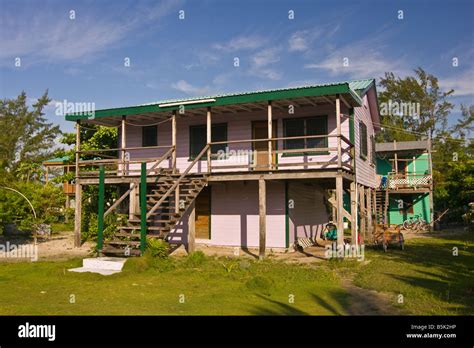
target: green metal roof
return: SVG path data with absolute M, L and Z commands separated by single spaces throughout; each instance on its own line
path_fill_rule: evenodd
M 68 156 L 64 156 L 62 157 L 58 157 L 49 159 L 43 162 L 45 164 L 58 163 L 62 163 L 70 161 L 70 157 Z
M 186 105 L 186 109 L 190 109 L 237 104 L 251 103 L 256 102 L 303 97 L 332 95 L 337 94 L 344 94 L 349 103 L 359 106 L 362 104 L 361 96 L 373 85 L 374 79 L 347 81 L 334 83 L 277 89 L 225 94 L 220 94 L 212 96 L 207 96 L 159 101 L 151 103 L 133 106 L 96 110 L 93 119 L 118 116 L 123 116 L 155 112 L 168 112 L 179 109 L 179 105 L 167 106 L 158 106 L 163 104 L 178 103 L 183 103 L 195 101 L 197 103 Z M 88 120 L 90 116 L 82 114 L 66 114 L 65 119 L 70 121 L 81 120 Z M 200 103 L 197 101 L 215 99 L 215 101 L 208 101 Z

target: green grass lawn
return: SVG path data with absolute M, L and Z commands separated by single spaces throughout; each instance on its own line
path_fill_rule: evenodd
M 159 315 L 270 315 L 274 314 L 303 315 L 324 315 L 347 314 L 352 297 L 346 287 L 342 286 L 342 278 L 352 278 L 356 286 L 386 293 L 389 302 L 403 313 L 412 314 L 473 314 L 473 259 L 472 236 L 465 234 L 449 237 L 434 237 L 409 240 L 405 251 L 390 250 L 387 254 L 377 250 L 367 250 L 366 262 L 348 261 L 317 262 L 309 266 L 289 264 L 270 260 L 260 261 L 218 259 L 198 256 L 174 258 L 168 261 L 152 261 L 146 258 L 134 258 L 127 261 L 124 272 L 106 277 L 97 274 L 68 272 L 67 269 L 80 266 L 81 260 L 38 262 L 0 263 L 0 315 Z M 404 294 L 404 304 L 397 304 L 398 294 Z M 453 256 L 451 250 L 455 246 L 459 248 L 459 256 Z M 70 302 L 73 295 L 75 303 Z
M 374 290 L 388 292 L 394 295 L 394 304 L 406 313 L 418 315 L 474 315 L 474 238 L 473 233 L 460 233 L 435 237 L 419 238 L 409 240 L 404 251 L 392 250 L 386 254 L 368 251 L 365 256 L 371 262 L 357 270 L 354 280 L 355 285 Z M 398 303 L 400 293 L 403 297 L 403 303 Z M 458 256 L 453 255 L 453 248 L 457 248 Z

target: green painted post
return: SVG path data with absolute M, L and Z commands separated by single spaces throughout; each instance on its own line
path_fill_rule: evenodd
M 100 165 L 99 174 L 99 189 L 98 212 L 98 238 L 97 247 L 100 252 L 103 247 L 103 240 L 104 218 L 104 206 L 105 184 L 105 170 L 103 165 Z
M 146 189 L 147 185 L 146 178 L 147 180 L 146 169 L 146 164 L 144 161 L 141 165 L 141 171 L 140 194 L 140 202 L 141 224 L 141 233 L 140 238 L 141 242 L 140 245 L 141 253 L 143 254 L 145 250 L 146 244 L 146 235 L 147 231 L 146 218 L 146 211 L 147 213 L 146 204 Z

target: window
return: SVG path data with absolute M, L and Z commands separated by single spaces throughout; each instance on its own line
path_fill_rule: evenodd
M 327 116 L 317 116 L 317 117 L 286 119 L 283 120 L 283 125 L 284 137 L 312 136 L 315 135 L 327 135 Z M 327 137 L 322 138 L 294 139 L 284 140 L 284 149 L 300 149 L 323 148 L 327 147 Z M 302 155 L 300 154 L 292 154 L 295 155 Z
M 367 127 L 363 122 L 359 122 L 359 132 L 360 152 L 360 156 L 365 159 L 366 157 L 367 159 L 368 149 L 367 128 Z
M 157 126 L 146 126 L 142 127 L 142 147 L 158 146 L 157 145 Z
M 206 125 L 200 125 L 196 126 L 190 126 L 190 133 L 189 137 L 190 143 L 190 159 L 196 158 L 206 145 L 207 143 Z M 211 141 L 216 142 L 227 141 L 227 126 L 226 122 L 221 124 L 215 124 L 211 126 Z M 225 151 L 227 144 L 219 144 L 211 146 L 211 154 L 216 155 L 220 151 Z M 200 158 L 206 159 L 208 155 L 204 155 Z

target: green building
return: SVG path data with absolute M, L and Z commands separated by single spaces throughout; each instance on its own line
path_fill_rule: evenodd
M 391 225 L 401 224 L 407 219 L 420 217 L 430 224 L 433 220 L 433 207 L 432 192 L 433 188 L 431 170 L 431 157 L 429 141 L 406 141 L 408 142 L 376 143 L 376 170 L 379 180 L 379 187 L 376 194 L 377 203 L 377 219 L 379 223 L 387 223 Z

